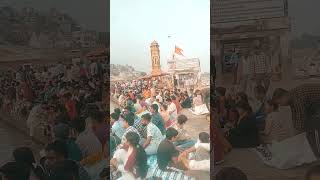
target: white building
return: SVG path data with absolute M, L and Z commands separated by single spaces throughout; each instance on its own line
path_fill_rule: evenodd
M 181 88 L 184 88 L 188 86 L 194 86 L 200 83 L 200 74 L 201 70 L 200 66 L 200 62 L 199 58 L 182 58 L 180 59 L 174 58 L 170 60 L 168 60 L 168 73 L 170 73 L 175 81 L 175 85 Z

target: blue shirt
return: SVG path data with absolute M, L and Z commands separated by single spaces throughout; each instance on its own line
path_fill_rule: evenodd
M 125 132 L 125 130 L 122 126 L 122 121 L 120 120 L 116 121 L 115 122 L 112 126 L 112 134 L 115 134 L 117 137 L 121 139 Z

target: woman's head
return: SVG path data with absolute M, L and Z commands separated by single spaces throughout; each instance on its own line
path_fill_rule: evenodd
M 138 134 L 134 132 L 128 132 L 125 137 L 126 139 L 126 144 L 130 146 L 135 146 L 139 145 L 140 138 Z
M 159 146 L 158 148 L 157 155 L 157 159 L 158 167 L 162 170 L 166 170 L 169 164 L 172 163 L 177 163 L 178 161 L 178 157 L 179 153 L 176 149 L 175 147 L 171 142 L 167 141 L 163 141 Z
M 143 146 L 139 145 L 140 138 L 138 134 L 134 132 L 128 132 L 125 137 L 126 137 L 126 144 L 132 147 L 136 150 L 136 170 L 140 176 L 141 177 L 143 178 L 146 177 L 148 170 L 147 159 L 147 155 L 145 151 L 142 147 Z

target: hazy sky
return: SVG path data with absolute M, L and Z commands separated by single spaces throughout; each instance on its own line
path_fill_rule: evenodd
M 111 63 L 118 64 L 126 64 L 131 65 L 138 70 L 149 72 L 151 71 L 150 43 L 155 40 L 160 44 L 160 53 L 161 65 L 165 70 L 167 66 L 167 60 L 172 57 L 172 53 L 174 49 L 175 44 L 184 50 L 183 52 L 186 57 L 198 57 L 200 61 L 202 72 L 210 72 L 209 52 L 210 42 L 210 11 L 209 0 L 111 0 L 110 34 L 111 38 L 110 45 Z
M 0 0 L 0 6 L 6 5 L 10 5 L 17 8 L 26 7 L 32 7 L 42 11 L 47 11 L 51 8 L 57 8 L 58 10 L 66 13 L 72 17 L 80 24 L 87 29 L 95 30 L 100 31 L 105 31 L 110 28 L 108 27 L 110 23 L 108 23 L 109 17 L 107 19 L 107 15 L 110 8 L 106 8 L 109 0 Z

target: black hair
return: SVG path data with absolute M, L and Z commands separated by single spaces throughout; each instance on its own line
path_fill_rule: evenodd
M 31 149 L 27 147 L 22 147 L 15 149 L 13 152 L 13 156 L 16 162 L 23 163 L 24 163 L 29 166 L 32 166 L 33 163 L 35 163 L 35 159 L 33 153 Z
M 199 140 L 203 143 L 210 143 L 210 135 L 209 134 L 205 132 L 201 132 L 200 134 L 199 132 Z
M 90 117 L 94 120 L 100 123 L 102 123 L 103 122 L 105 117 L 103 112 L 99 111 L 93 111 L 90 113 Z
M 86 124 L 85 120 L 79 120 L 81 119 L 73 121 L 72 122 L 72 128 L 73 128 L 79 133 L 83 132 L 86 128 Z
M 47 151 L 53 151 L 58 154 L 62 156 L 67 159 L 68 157 L 68 150 L 67 146 L 65 142 L 60 140 L 57 140 L 47 145 L 46 150 Z
M 171 96 L 171 100 L 176 100 L 176 98 L 173 94 L 173 96 Z
M 184 124 L 186 123 L 188 119 L 185 115 L 182 114 L 177 117 L 178 124 L 181 124 L 179 125 Z
M 278 88 L 274 91 L 272 99 L 277 99 L 282 97 L 286 95 L 288 92 L 287 90 L 280 88 Z
M 275 102 L 271 100 L 267 100 L 266 103 L 271 106 L 272 106 L 274 111 L 278 110 L 279 109 L 279 105 L 275 103 Z
M 152 103 L 151 108 L 154 109 L 157 113 L 159 109 L 157 104 L 153 104 Z
M 255 87 L 255 91 L 259 94 L 261 94 L 265 95 L 266 94 L 266 90 L 264 86 L 260 85 L 259 85 Z
M 244 92 L 239 92 L 235 95 L 239 96 L 242 101 L 250 102 L 248 100 L 248 97 L 246 93 Z
M 306 174 L 306 180 L 310 180 L 313 175 L 319 175 L 320 177 L 320 165 L 316 165 L 314 166 L 309 169 L 308 170 Z
M 247 103 L 249 102 L 241 101 L 236 104 L 236 108 L 238 108 L 242 109 L 247 112 L 250 113 L 252 113 L 252 109 L 250 105 Z
M 116 120 L 117 121 L 119 119 L 120 115 L 116 113 L 111 113 L 111 115 L 110 115 L 112 119 Z
M 147 114 L 142 115 L 142 117 L 140 118 L 147 120 L 149 122 L 150 122 L 152 117 L 151 116 L 148 112 Z
M 179 154 L 175 147 L 171 142 L 167 141 L 162 141 L 159 146 L 157 152 L 157 162 L 159 169 L 165 171 L 172 160 L 172 157 L 177 157 Z
M 55 163 L 52 169 L 52 174 L 49 178 L 49 180 L 56 180 L 60 179 L 71 180 L 78 180 L 80 179 L 79 172 L 79 166 L 74 161 L 70 160 L 66 160 L 59 162 Z
M 138 102 L 137 101 L 136 99 L 132 99 L 132 101 L 134 104 Z
M 138 134 L 134 132 L 128 132 L 125 137 L 126 137 L 127 140 L 132 146 L 136 151 L 137 152 L 136 163 L 136 169 L 139 175 L 143 178 L 145 178 L 147 174 L 148 170 L 147 159 L 147 155 L 145 151 L 141 145 L 139 145 L 140 138 Z
M 134 124 L 134 116 L 132 114 L 128 114 L 123 117 L 125 122 L 127 122 L 129 126 L 133 126 Z
M 120 115 L 121 113 L 121 112 L 120 108 L 115 108 L 114 110 L 114 114 L 115 113 Z
M 0 171 L 6 179 L 11 180 L 29 180 L 30 174 L 30 169 L 26 164 L 17 162 L 9 162 L 5 164 L 0 168 Z
M 219 180 L 247 180 L 247 176 L 239 169 L 234 167 L 226 167 L 222 169 L 216 174 L 216 178 L 214 179 Z
M 178 131 L 174 128 L 173 127 L 169 127 L 166 131 L 166 139 L 171 140 L 172 140 L 172 138 L 177 136 L 178 135 Z

